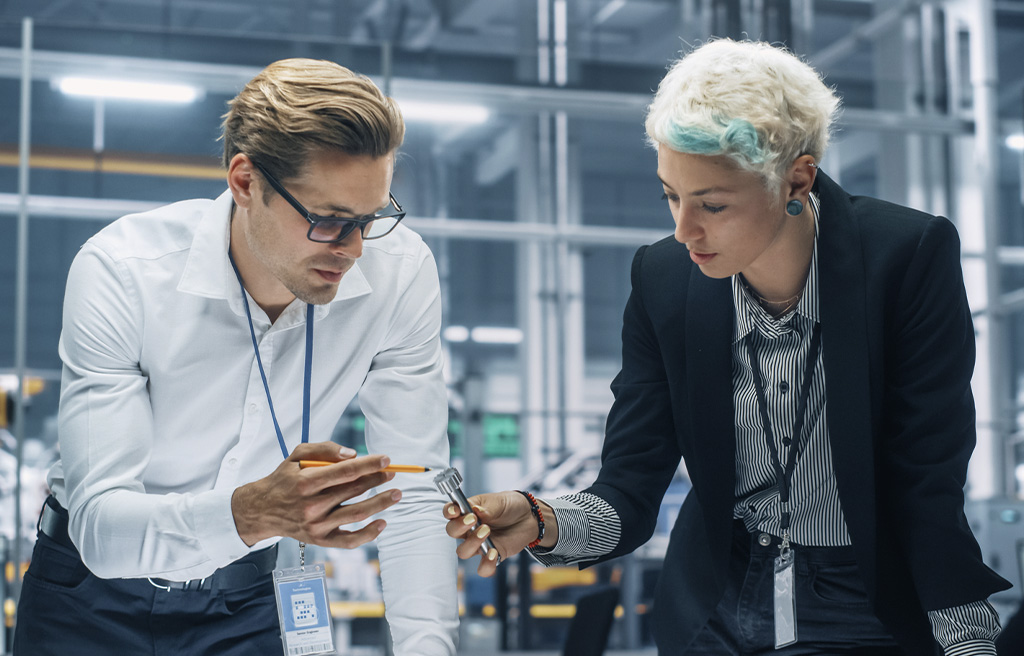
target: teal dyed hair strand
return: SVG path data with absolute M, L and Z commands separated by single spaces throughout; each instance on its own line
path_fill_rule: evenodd
M 728 123 L 721 134 L 714 134 L 701 128 L 671 124 L 666 136 L 670 147 L 680 152 L 702 155 L 716 155 L 721 154 L 738 155 L 749 162 L 757 164 L 765 162 L 765 153 L 755 128 L 750 122 L 736 118 Z

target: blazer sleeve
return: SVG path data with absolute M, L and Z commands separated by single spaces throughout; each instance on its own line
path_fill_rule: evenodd
M 991 592 L 1010 586 L 982 563 L 982 555 L 964 514 L 964 491 L 968 462 L 976 442 L 974 401 L 971 389 L 976 340 L 961 269 L 959 239 L 952 223 L 940 218 L 927 222 L 898 287 L 893 314 L 898 319 L 887 328 L 884 426 L 880 456 L 884 512 L 902 542 L 917 590 L 926 610 L 937 610 L 987 598 Z
M 622 368 L 611 384 L 615 400 L 609 412 L 600 473 L 594 485 L 584 491 L 600 497 L 613 507 L 622 523 L 619 542 L 610 553 L 591 564 L 629 553 L 647 541 L 654 531 L 662 498 L 678 466 L 681 457 L 677 441 L 669 383 L 658 337 L 646 305 L 646 293 L 657 280 L 645 280 L 645 257 L 649 252 L 649 247 L 641 247 L 634 257 L 631 274 L 632 289 L 624 313 L 622 336 Z

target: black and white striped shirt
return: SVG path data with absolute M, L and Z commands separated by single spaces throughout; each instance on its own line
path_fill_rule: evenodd
M 849 546 L 851 542 L 837 490 L 827 429 L 825 380 L 820 350 L 810 389 L 801 439 L 791 440 L 799 391 L 814 325 L 818 322 L 817 237 L 808 276 L 800 301 L 792 311 L 776 319 L 767 314 L 745 288 L 738 274 L 731 278 L 735 313 L 732 348 L 736 451 L 734 518 L 742 520 L 749 531 L 782 536 L 778 481 L 767 446 L 745 340 L 750 334 L 763 376 L 768 411 L 781 463 L 785 463 L 789 449 L 799 444 L 798 457 L 792 480 L 790 540 L 805 546 Z M 601 498 L 590 494 L 574 494 L 547 501 L 554 511 L 559 531 L 559 543 L 549 551 L 534 549 L 533 556 L 544 565 L 569 564 L 590 560 L 609 552 L 618 544 L 621 524 L 615 510 Z M 934 636 L 948 656 L 995 655 L 994 640 L 999 634 L 999 617 L 986 599 L 969 604 L 928 613 Z M 816 196 L 809 197 L 816 218 L 820 209 Z

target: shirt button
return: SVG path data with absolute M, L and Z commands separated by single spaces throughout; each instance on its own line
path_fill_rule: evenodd
M 789 383 L 783 380 L 778 383 L 778 388 L 781 394 L 786 394 L 789 390 Z
M 258 409 L 257 405 L 255 403 L 251 403 L 248 407 L 248 414 L 253 415 L 257 413 Z
M 790 446 L 793 440 L 789 437 L 784 437 L 782 441 L 784 446 Z
M 758 542 L 761 546 L 766 547 L 771 545 L 772 539 L 770 535 L 766 533 L 761 533 L 758 538 Z
M 232 458 L 228 459 L 227 464 L 232 467 L 236 466 L 238 462 L 236 458 Z

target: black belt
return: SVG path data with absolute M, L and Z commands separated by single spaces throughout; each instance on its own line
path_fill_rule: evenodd
M 207 590 L 226 590 L 243 588 L 254 584 L 272 572 L 276 566 L 278 548 L 276 544 L 271 547 L 250 553 L 238 560 L 217 570 L 207 578 L 185 581 L 173 581 L 155 578 L 148 579 L 151 584 L 159 589 L 188 591 Z M 52 495 L 47 498 L 42 510 L 39 522 L 39 531 L 66 548 L 78 552 L 68 534 L 68 513 Z

